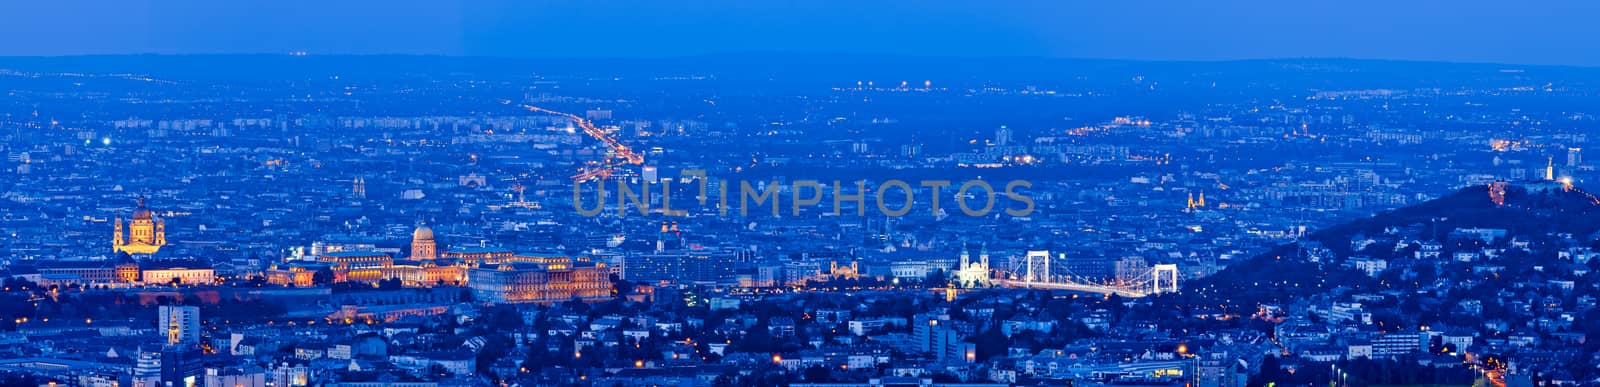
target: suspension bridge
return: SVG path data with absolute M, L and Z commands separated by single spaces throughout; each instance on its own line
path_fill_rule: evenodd
M 1178 268 L 1172 264 L 1156 264 L 1125 278 L 1095 279 L 1073 274 L 1066 264 L 1067 258 L 1063 255 L 1052 256 L 1048 251 L 1028 251 L 1023 260 L 1017 261 L 1008 269 L 991 271 L 991 285 L 996 287 L 1076 291 L 1128 297 L 1142 297 L 1158 294 L 1178 291 Z

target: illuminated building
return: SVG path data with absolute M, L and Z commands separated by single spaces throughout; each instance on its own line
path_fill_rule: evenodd
M 823 281 L 825 276 L 820 262 L 805 260 L 783 262 L 782 275 L 780 277 L 785 285 L 804 286 L 812 281 Z M 629 270 L 628 273 L 630 280 L 635 275 L 633 270 Z M 635 263 L 630 260 L 627 264 L 631 266 Z
M 393 260 L 390 256 L 384 253 L 371 251 L 343 251 L 324 254 L 318 257 L 318 261 L 332 265 L 334 270 L 343 270 L 380 267 L 392 264 Z
M 503 263 L 496 265 L 485 265 L 469 270 L 469 287 L 479 301 L 502 303 L 539 303 L 548 304 L 571 300 L 594 301 L 606 300 L 612 298 L 612 284 L 603 263 L 575 262 L 570 259 L 552 259 L 547 263 L 519 262 Z
M 38 282 L 44 285 L 65 285 L 69 284 L 98 285 L 113 287 L 124 287 L 132 285 L 150 285 L 163 286 L 176 284 L 189 285 L 202 285 L 211 284 L 215 282 L 214 270 L 199 262 L 183 260 L 160 260 L 141 263 L 135 262 L 124 255 L 116 263 L 75 261 L 51 262 L 39 268 L 40 277 Z
M 146 351 L 141 348 L 137 354 L 130 384 L 136 387 L 146 387 L 161 386 L 161 353 L 157 351 Z
M 272 267 L 264 272 L 267 282 L 280 285 L 314 286 L 315 272 L 326 269 L 333 273 L 332 282 L 374 283 L 392 279 L 400 280 L 405 287 L 426 287 L 442 284 L 456 285 L 466 282 L 466 269 L 470 266 L 453 259 L 411 260 L 395 260 L 385 253 L 370 251 L 341 251 L 319 255 L 317 264 L 296 263 Z
M 1198 199 L 1191 193 L 1187 200 L 1186 210 L 1192 211 L 1206 206 L 1204 192 L 1200 192 Z
M 859 265 L 857 261 L 852 260 L 848 266 L 840 266 L 837 261 L 830 261 L 830 270 L 828 276 L 834 279 L 859 279 L 861 275 L 859 271 Z
M 138 263 L 132 260 L 131 256 L 119 254 L 119 258 L 114 270 L 117 281 L 125 283 L 129 283 L 138 282 L 141 277 L 141 271 Z
M 425 259 L 429 260 L 437 258 L 437 246 L 434 237 L 433 231 L 423 222 L 414 230 L 411 246 L 411 254 L 410 258 L 420 260 Z
M 311 382 L 312 369 L 305 365 L 284 363 L 268 370 L 267 377 L 269 386 L 282 387 L 290 387 L 309 386 Z
M 352 190 L 354 195 L 359 198 L 366 198 L 366 183 L 364 178 L 358 177 L 354 179 L 353 184 Z
M 113 244 L 115 252 L 126 252 L 130 254 L 143 254 L 147 255 L 156 253 L 166 242 L 164 227 L 164 220 L 154 217 L 152 211 L 146 208 L 145 199 L 141 197 L 129 223 L 125 234 L 121 217 L 115 218 L 115 224 Z
M 510 250 L 501 248 L 479 247 L 474 248 L 463 248 L 447 251 L 441 254 L 441 258 L 451 259 L 459 261 L 470 266 L 476 266 L 483 263 L 500 263 L 512 258 L 514 253 Z
M 574 263 L 572 259 L 568 257 L 555 255 L 539 255 L 523 253 L 510 255 L 503 258 L 487 260 L 483 263 L 490 264 L 517 263 L 529 263 L 536 264 L 555 269 L 563 269 L 570 268 Z
M 167 345 L 198 345 L 200 341 L 200 335 L 199 308 L 194 306 L 184 306 L 164 305 L 159 307 L 159 328 L 166 338 Z
M 438 253 L 432 230 L 423 224 L 413 232 L 410 259 L 398 260 L 386 253 L 374 251 L 330 251 L 318 255 L 315 263 L 295 262 L 271 267 L 263 273 L 269 283 L 304 287 L 316 285 L 316 273 L 325 270 L 332 273 L 331 281 L 335 283 L 359 283 L 374 284 L 388 280 L 399 280 L 403 287 L 430 287 L 438 285 L 468 286 L 484 300 L 503 302 L 558 302 L 573 299 L 594 300 L 611 299 L 610 270 L 605 265 L 577 262 L 570 257 L 523 254 L 514 254 L 511 250 L 487 247 L 463 248 Z
M 204 385 L 209 386 L 223 386 L 248 387 L 266 386 L 266 375 L 260 367 L 249 367 L 205 368 Z
M 203 373 L 202 350 L 197 346 L 184 346 L 170 345 L 163 348 L 160 353 L 160 381 L 163 386 L 192 387 L 201 385 Z
M 714 282 L 724 279 L 732 279 L 735 274 L 735 267 L 742 259 L 737 251 L 702 249 L 704 250 L 668 251 L 650 254 L 633 254 L 623 258 L 624 266 L 623 277 L 631 281 L 647 283 L 664 282 Z M 807 276 L 817 276 L 822 274 L 820 265 Z
M 1229 356 L 1225 353 L 1211 353 L 1198 356 L 1194 373 L 1195 385 L 1204 386 L 1234 386 L 1245 385 L 1250 374 L 1250 370 L 1246 361 L 1237 356 Z
M 169 285 L 173 284 L 188 285 L 206 285 L 215 283 L 215 273 L 213 268 L 207 267 L 202 263 L 194 261 L 155 261 L 142 263 L 141 275 L 142 283 L 146 285 Z
M 955 280 L 958 287 L 968 288 L 989 286 L 991 278 L 989 270 L 989 255 L 986 246 L 980 250 L 979 262 L 971 262 L 969 253 L 966 247 L 963 247 L 959 259 L 959 266 L 955 272 Z
M 457 285 L 466 281 L 466 274 L 467 266 L 451 262 L 429 261 L 397 261 L 391 265 L 378 270 L 380 279 L 400 279 L 405 286 L 426 287 L 442 284 L 449 285 Z
M 334 282 L 356 282 L 371 283 L 391 278 L 382 270 L 394 266 L 394 260 L 388 255 L 384 253 L 368 251 L 350 251 L 324 254 L 318 257 L 319 262 L 329 265 L 329 269 L 334 272 Z
M 39 278 L 35 281 L 43 286 L 59 285 L 63 286 L 74 283 L 82 284 L 108 283 L 116 279 L 114 269 L 101 263 L 93 262 L 47 262 L 39 267 Z
M 296 265 L 283 267 L 274 266 L 265 271 L 265 277 L 268 283 L 283 286 L 310 287 L 314 285 L 315 267 L 308 268 L 306 265 Z
M 947 320 L 936 319 L 926 315 L 918 315 L 913 318 L 912 327 L 912 339 L 916 349 L 932 357 L 938 361 L 948 363 L 975 362 L 976 345 L 963 340 L 962 334 Z

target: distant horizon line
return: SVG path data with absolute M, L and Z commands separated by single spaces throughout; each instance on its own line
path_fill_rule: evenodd
M 1323 57 L 1271 57 L 1216 59 L 1155 59 L 1029 55 L 963 55 L 837 52 L 815 51 L 734 51 L 714 53 L 671 55 L 611 56 L 591 56 L 585 55 L 555 56 L 466 55 L 422 53 L 323 53 L 288 51 L 284 52 L 226 53 L 109 53 L 52 55 L 0 55 L 0 60 L 21 59 L 76 59 L 154 57 L 265 57 L 356 58 L 394 57 L 459 59 L 466 60 L 545 61 L 570 61 L 589 60 L 612 61 L 653 61 L 727 57 L 789 57 L 815 59 L 928 59 L 952 61 L 973 60 L 1023 60 L 1125 63 L 1181 63 L 1214 64 L 1264 62 L 1354 62 L 1533 67 L 1548 68 L 1599 69 L 1600 65 L 1520 63 L 1434 59 L 1406 59 L 1329 56 Z

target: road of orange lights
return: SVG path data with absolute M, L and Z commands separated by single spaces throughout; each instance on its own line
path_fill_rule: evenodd
M 582 182 L 597 178 L 608 177 L 614 167 L 624 164 L 638 165 L 643 163 L 643 156 L 637 153 L 585 119 L 574 114 L 551 110 L 531 105 L 523 105 L 523 107 L 531 111 L 561 116 L 572 120 L 588 135 L 601 142 L 609 148 L 613 155 L 602 161 L 598 167 L 585 168 L 572 177 L 575 181 Z

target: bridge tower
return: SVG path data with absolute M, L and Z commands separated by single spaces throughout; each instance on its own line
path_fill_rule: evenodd
M 1179 291 L 1178 278 L 1178 267 L 1174 264 L 1157 264 L 1152 267 L 1150 272 L 1152 277 L 1151 284 L 1152 288 L 1149 294 L 1156 294 Z
M 1035 282 L 1048 283 L 1052 282 L 1050 274 L 1050 256 L 1048 251 L 1044 250 L 1031 250 L 1026 253 L 1025 259 L 1024 278 L 1024 282 L 1030 284 Z

